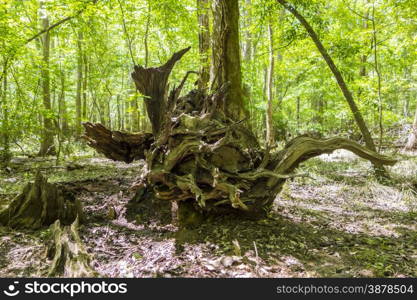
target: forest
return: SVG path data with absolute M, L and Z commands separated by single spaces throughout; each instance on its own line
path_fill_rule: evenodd
M 0 0 L 0 277 L 229 277 L 417 277 L 417 52 L 417 0 Z

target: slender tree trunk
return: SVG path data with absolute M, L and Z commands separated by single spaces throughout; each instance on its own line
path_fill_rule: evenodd
M 226 115 L 236 121 L 244 119 L 248 114 L 244 106 L 241 75 L 240 49 L 239 36 L 239 11 L 238 0 L 213 0 L 213 25 L 212 52 L 213 60 L 212 85 L 213 89 L 218 89 L 226 83 L 230 84 L 227 96 L 223 107 Z
M 130 111 L 131 127 L 131 131 L 135 132 L 139 131 L 139 127 L 140 127 L 138 112 L 139 111 L 137 95 L 136 93 L 133 98 L 130 102 Z
M 122 130 L 122 120 L 121 109 L 120 96 L 119 93 L 116 97 L 116 101 L 117 115 L 117 130 Z
M 297 129 L 299 129 L 300 125 L 300 98 L 301 97 L 297 96 L 296 101 L 296 115 L 297 125 Z
M 262 92 L 263 97 L 263 101 L 267 103 L 268 101 L 268 66 L 264 64 L 263 69 L 263 94 Z M 259 114 L 261 116 L 260 125 L 257 127 L 261 130 L 262 138 L 266 141 L 268 141 L 267 136 L 267 129 L 265 125 L 267 122 L 266 116 L 267 114 L 268 106 L 265 111 L 265 113 Z
M 60 81 L 61 88 L 58 107 L 60 123 L 61 125 L 61 130 L 62 132 L 66 137 L 69 133 L 69 128 L 67 114 L 67 107 L 65 97 L 65 90 L 66 86 L 65 79 L 65 72 L 61 68 L 60 73 L 60 77 L 61 83 Z
M 88 112 L 87 108 L 87 104 L 88 98 L 87 100 L 88 82 L 89 66 L 88 62 L 88 58 L 86 52 L 87 51 L 83 51 L 83 65 L 84 67 L 82 85 L 82 111 L 81 115 L 82 117 L 82 121 L 88 120 L 87 119 Z
M 46 113 L 43 117 L 43 129 L 42 140 L 40 149 L 39 154 L 41 156 L 52 155 L 55 153 L 54 140 L 54 127 L 51 114 L 52 114 L 51 100 L 50 83 L 49 59 L 50 57 L 50 35 L 49 31 L 43 35 L 42 44 L 43 64 L 41 73 L 42 81 L 43 101 L 43 105 Z M 46 15 L 42 17 L 42 28 L 46 30 L 49 26 L 49 20 Z
M 370 132 L 362 115 L 342 75 L 332 59 L 324 47 L 319 38 L 314 30 L 304 17 L 296 10 L 294 6 L 290 5 L 287 1 L 283 0 L 277 0 L 281 5 L 297 18 L 297 20 L 301 23 L 308 33 L 312 39 L 322 56 L 325 61 L 332 72 L 351 110 L 355 120 L 362 134 L 365 143 L 368 148 L 373 151 L 377 151 Z M 382 176 L 386 177 L 387 175 L 382 165 L 375 164 L 377 173 Z
M 314 109 L 315 114 L 313 118 L 312 119 L 313 122 L 317 123 L 321 126 L 323 126 L 323 121 L 324 106 L 323 97 L 321 93 L 319 95 L 315 94 L 314 97 L 311 102 L 312 106 L 313 111 Z
M 359 76 L 363 77 L 367 77 L 368 76 L 367 65 L 366 67 L 367 59 L 367 54 L 362 54 L 360 57 L 360 61 Z M 369 13 L 369 9 L 367 9 L 362 20 L 362 28 L 366 33 L 368 29 Z M 363 89 L 359 85 L 357 92 L 358 98 L 359 100 L 362 95 Z
M 252 36 L 250 28 L 252 19 L 251 17 L 250 8 L 252 5 L 251 0 L 245 0 L 246 8 L 245 14 L 246 18 L 246 27 L 244 31 L 244 37 L 245 37 L 243 53 L 243 58 L 246 62 L 247 61 L 251 60 L 252 56 L 253 49 L 252 48 Z
M 204 90 L 208 89 L 208 85 L 210 78 L 210 62 L 209 58 L 210 42 L 209 19 L 209 0 L 197 0 L 197 7 L 198 11 L 197 13 L 198 17 L 199 31 L 199 44 L 200 66 L 200 74 L 198 84 L 199 89 Z
M 77 75 L 76 98 L 76 134 L 77 138 L 81 136 L 81 132 L 82 112 L 82 102 L 83 68 L 83 55 L 82 46 L 83 34 L 80 30 L 78 33 L 77 40 Z
M 3 115 L 2 122 L 2 144 L 3 148 L 1 160 L 4 162 L 8 162 L 10 158 L 10 147 L 9 124 L 9 116 L 8 99 L 7 95 L 8 87 L 8 83 L 7 79 L 8 75 L 6 63 L 5 61 L 4 66 L 4 70 L 2 85 L 2 87 L 0 83 L 1 92 L 2 90 L 1 99 L 1 106 Z
M 148 11 L 147 12 L 147 18 L 145 32 L 144 39 L 145 57 L 144 67 L 147 68 L 149 63 L 149 49 L 148 42 L 150 26 L 151 16 L 151 5 L 150 0 L 147 0 Z
M 375 5 L 373 2 L 372 11 L 372 25 L 373 35 L 374 63 L 375 71 L 377 75 L 377 81 L 378 103 L 378 115 L 379 137 L 379 150 L 381 150 L 383 139 L 383 105 L 381 93 L 381 72 L 379 66 L 378 59 L 377 40 L 377 36 L 375 20 Z
M 273 102 L 274 68 L 275 61 L 273 28 L 272 28 L 271 19 L 268 26 L 269 42 L 269 62 L 268 75 L 267 77 L 268 81 L 266 85 L 267 99 L 266 127 L 266 142 L 269 148 L 274 144 L 273 116 Z
M 408 137 L 408 139 L 405 148 L 407 150 L 411 150 L 414 148 L 415 148 L 417 140 L 417 106 L 416 104 L 415 116 L 414 114 L 414 119 L 411 131 Z
M 410 98 L 411 94 L 409 90 L 406 97 L 405 97 L 403 110 L 403 114 L 404 118 L 408 118 L 409 114 L 410 99 L 411 97 Z
M 361 66 L 360 68 L 359 75 L 363 77 L 367 76 L 368 73 L 366 68 L 367 56 L 366 54 L 362 54 L 360 58 L 361 62 Z M 367 31 L 368 29 L 369 10 L 368 10 L 365 13 L 363 21 L 362 19 L 363 24 L 362 28 L 363 26 L 364 31 Z
M 107 126 L 106 113 L 106 105 L 105 101 L 107 101 L 101 97 L 98 99 L 99 105 L 99 115 L 100 123 L 101 123 L 105 126 Z

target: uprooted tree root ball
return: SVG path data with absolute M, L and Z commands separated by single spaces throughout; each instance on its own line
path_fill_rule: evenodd
M 346 149 L 371 162 L 382 165 L 393 165 L 396 161 L 366 148 L 355 142 L 339 137 L 322 140 L 301 136 L 290 141 L 282 150 L 272 154 L 266 149 L 262 149 L 254 135 L 245 125 L 245 120 L 235 121 L 225 115 L 224 108 L 228 88 L 227 84 L 208 96 L 201 90 L 194 90 L 181 98 L 180 94 L 189 73 L 185 77 L 179 86 L 167 93 L 167 81 L 170 73 L 175 64 L 190 48 L 186 48 L 174 54 L 167 63 L 157 68 L 144 68 L 136 65 L 132 77 L 138 90 L 145 96 L 144 100 L 152 126 L 153 133 L 128 133 L 107 130 L 102 124 L 85 123 L 86 132 L 84 137 L 89 145 L 109 158 L 126 162 L 144 158 L 146 162 L 146 167 L 137 185 L 138 191 L 134 201 L 137 203 L 150 198 L 168 202 L 177 202 L 180 206 L 186 201 L 199 211 L 219 213 L 237 211 L 243 214 L 256 217 L 265 215 L 287 179 L 302 175 L 292 174 L 296 167 L 307 159 L 339 149 Z

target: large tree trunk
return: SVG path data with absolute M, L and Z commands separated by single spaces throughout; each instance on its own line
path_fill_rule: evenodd
M 292 173 L 299 164 L 310 158 L 339 149 L 347 149 L 377 165 L 393 165 L 395 161 L 355 142 L 341 138 L 318 140 L 303 136 L 292 140 L 281 151 L 273 153 L 261 148 L 255 136 L 243 123 L 245 116 L 241 82 L 238 22 L 239 15 L 238 0 L 213 0 L 214 11 L 212 80 L 214 93 L 207 96 L 206 90 L 193 90 L 181 97 L 181 92 L 190 72 L 186 73 L 180 84 L 168 93 L 167 86 L 168 78 L 175 64 L 190 48 L 177 51 L 164 65 L 157 67 L 135 66 L 132 77 L 137 88 L 144 97 L 144 101 L 152 127 L 152 134 L 143 133 L 135 134 L 109 130 L 100 124 L 85 123 L 86 132 L 85 137 L 90 145 L 111 159 L 129 162 L 138 159 L 144 159 L 146 163 L 144 170 L 136 185 L 137 190 L 136 195 L 129 203 L 127 209 L 127 217 L 140 213 L 145 216 L 144 209 L 149 206 L 151 213 L 171 214 L 171 203 L 178 208 L 178 220 L 183 223 L 190 219 L 195 220 L 195 215 L 203 216 L 208 213 L 234 213 L 254 217 L 265 216 L 287 179 L 298 175 Z
M 210 77 L 210 61 L 209 56 L 210 42 L 209 19 L 209 0 L 197 0 L 197 10 L 199 29 L 199 44 L 200 66 L 200 74 L 198 82 L 198 88 L 201 90 L 207 90 Z
M 239 11 L 238 0 L 213 0 L 213 24 L 212 51 L 213 55 L 212 72 L 212 85 L 214 90 L 221 88 L 225 83 L 230 85 L 228 92 L 224 100 L 224 111 L 226 115 L 236 121 L 244 119 L 248 114 L 244 106 L 241 75 L 241 70 L 239 32 Z
M 132 75 L 135 85 L 139 92 L 146 96 L 144 99 L 149 118 L 150 119 L 154 136 L 158 136 L 164 125 L 167 111 L 167 84 L 169 76 L 175 64 L 190 48 L 190 47 L 176 53 L 163 65 L 157 68 L 145 68 L 141 66 L 135 66 Z

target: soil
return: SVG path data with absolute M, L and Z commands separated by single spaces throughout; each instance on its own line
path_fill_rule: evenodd
M 87 220 L 80 227 L 80 235 L 88 251 L 93 257 L 92 266 L 102 277 L 404 277 L 417 276 L 417 159 L 414 153 L 407 153 L 399 164 L 389 169 L 393 179 L 384 185 L 374 180 L 372 165 L 344 151 L 337 151 L 331 155 L 323 155 L 307 162 L 298 170 L 309 174 L 309 178 L 296 178 L 286 183 L 284 189 L 275 201 L 273 210 L 266 219 L 257 221 L 227 216 L 211 217 L 195 228 L 179 230 L 174 224 L 161 224 L 157 219 L 144 221 L 139 214 L 136 220 L 128 221 L 124 215 L 126 203 L 134 196 L 134 185 L 144 165 L 141 161 L 127 164 L 96 157 L 78 157 L 55 168 L 54 161 L 24 158 L 15 158 L 7 172 L 3 171 L 0 177 L 0 208 L 5 206 L 20 190 L 25 183 L 33 179 L 36 170 L 40 168 L 49 181 L 63 186 L 82 202 Z M 46 253 L 50 229 L 46 228 L 36 231 L 17 231 L 0 226 L 0 277 L 46 277 L 49 262 Z

